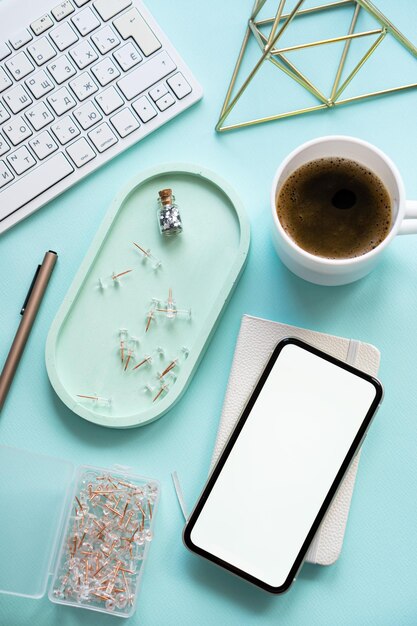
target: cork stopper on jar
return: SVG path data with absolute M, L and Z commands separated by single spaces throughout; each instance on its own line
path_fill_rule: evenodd
M 162 204 L 164 206 L 173 204 L 172 203 L 172 189 L 168 188 L 162 190 L 158 192 L 159 194 L 160 200 Z

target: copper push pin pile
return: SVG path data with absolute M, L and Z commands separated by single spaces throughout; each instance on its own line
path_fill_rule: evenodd
M 152 518 L 159 493 L 158 484 L 144 481 L 140 483 L 123 475 L 104 474 L 99 470 L 87 469 L 80 478 L 60 557 L 60 561 L 53 587 L 53 594 L 56 600 L 69 604 L 84 605 L 104 611 L 127 616 L 132 613 L 140 573 L 149 543 L 152 539 Z

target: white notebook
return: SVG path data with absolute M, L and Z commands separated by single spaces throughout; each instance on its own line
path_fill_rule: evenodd
M 217 460 L 247 401 L 251 391 L 266 364 L 272 349 L 282 338 L 291 336 L 299 338 L 375 377 L 379 368 L 380 352 L 370 344 L 317 332 L 245 315 L 242 320 L 227 388 L 212 460 L 212 467 Z M 329 565 L 336 561 L 341 551 L 359 460 L 360 451 L 358 452 L 314 538 L 305 559 L 312 564 Z

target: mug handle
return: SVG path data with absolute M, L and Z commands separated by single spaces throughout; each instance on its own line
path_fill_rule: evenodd
M 417 201 L 410 200 L 412 201 L 406 201 L 405 215 L 399 229 L 398 234 L 402 235 L 407 234 L 417 234 Z

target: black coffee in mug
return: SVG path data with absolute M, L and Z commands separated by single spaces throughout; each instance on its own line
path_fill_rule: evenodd
M 383 183 L 377 175 L 364 166 L 350 159 L 339 157 L 329 157 L 313 160 L 303 165 L 292 173 L 284 183 L 278 193 L 276 200 L 277 215 L 285 231 L 298 246 L 314 255 L 331 259 L 342 259 L 355 257 L 365 254 L 379 245 L 389 233 L 392 218 L 391 199 Z

